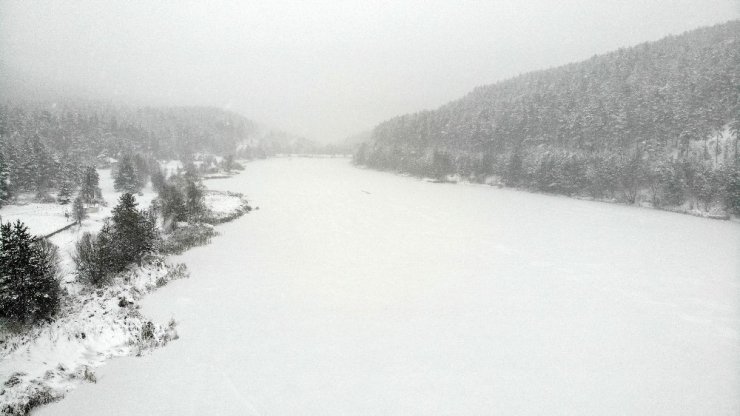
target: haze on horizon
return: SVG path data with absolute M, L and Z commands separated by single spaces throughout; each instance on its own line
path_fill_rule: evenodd
M 113 2 L 81 1 L 0 1 L 0 86 L 7 94 L 20 93 L 30 99 L 47 94 L 74 94 L 151 105 L 209 105 L 231 109 L 249 118 L 323 143 L 338 141 L 396 115 L 434 108 L 464 95 L 476 86 L 489 84 L 521 73 L 581 60 L 597 54 L 705 26 L 736 19 L 740 14 L 739 0 L 513 1 L 389 1 L 255 2 L 221 1 L 212 2 L 144 1 Z

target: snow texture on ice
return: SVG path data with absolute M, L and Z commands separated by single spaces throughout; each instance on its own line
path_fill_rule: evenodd
M 122 358 L 99 370 L 97 384 L 81 386 L 61 402 L 40 409 L 38 415 L 119 414 L 182 415 L 221 414 L 266 415 L 533 415 L 727 415 L 740 413 L 740 313 L 739 270 L 740 225 L 639 208 L 526 193 L 480 185 L 433 184 L 406 177 L 353 168 L 347 160 L 285 159 L 251 162 L 243 174 L 211 185 L 246 193 L 261 209 L 221 228 L 222 237 L 182 255 L 194 278 L 177 281 L 143 300 L 143 312 L 161 321 L 175 315 L 181 340 L 140 359 Z

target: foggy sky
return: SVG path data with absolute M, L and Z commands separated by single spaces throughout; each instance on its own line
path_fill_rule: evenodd
M 476 88 L 520 73 L 584 59 L 598 53 L 737 18 L 740 14 L 740 0 L 644 0 L 424 1 L 233 1 L 10 1 L 0 0 L 0 77 L 28 89 L 78 92 L 144 104 L 212 105 L 234 110 L 252 119 L 322 142 L 335 141 L 369 128 L 382 120 L 404 113 L 435 108 Z

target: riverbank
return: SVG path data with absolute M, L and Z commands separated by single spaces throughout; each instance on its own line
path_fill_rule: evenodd
M 108 285 L 99 289 L 80 284 L 77 280 L 71 258 L 75 242 L 83 230 L 93 228 L 103 218 L 99 214 L 93 223 L 54 235 L 54 241 L 60 245 L 62 286 L 65 293 L 60 310 L 50 322 L 37 324 L 32 327 L 4 327 L 0 334 L 0 415 L 24 415 L 37 406 L 58 400 L 81 383 L 96 381 L 95 369 L 113 357 L 128 356 L 141 356 L 178 338 L 175 319 L 164 322 L 152 320 L 140 312 L 140 301 L 147 294 L 175 279 L 187 278 L 190 274 L 183 263 L 169 263 L 165 255 L 152 255 L 139 266 L 133 264 L 125 271 L 113 277 Z M 214 191 L 208 191 L 204 200 L 207 210 L 202 226 L 209 229 L 208 240 L 172 242 L 172 234 L 164 236 L 163 246 L 176 247 L 169 252 L 181 252 L 188 248 L 205 243 L 218 234 L 213 225 L 233 220 L 249 212 L 251 208 L 242 194 Z M 197 224 L 183 225 L 184 235 Z
M 412 175 L 414 174 L 404 172 L 380 169 L 363 165 L 356 165 L 357 168 L 387 172 L 406 177 L 412 177 L 425 182 L 440 184 L 455 184 L 460 183 L 472 185 L 488 186 L 544 195 L 588 201 L 622 205 L 670 212 L 715 220 L 725 220 L 738 221 L 738 217 L 731 214 L 716 200 L 705 209 L 701 209 L 696 201 L 686 201 L 680 205 L 675 206 L 654 204 L 649 190 L 644 189 L 637 193 L 634 202 L 630 202 L 614 197 L 595 197 L 582 194 L 574 194 L 570 195 L 559 193 L 541 191 L 530 187 L 514 186 L 506 186 L 499 176 L 492 175 L 477 181 L 457 174 L 446 175 L 443 179 Z

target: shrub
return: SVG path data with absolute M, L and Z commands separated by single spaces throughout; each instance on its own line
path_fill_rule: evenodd
M 101 286 L 106 283 L 109 273 L 113 272 L 115 268 L 115 256 L 113 242 L 109 225 L 106 223 L 100 233 L 96 235 L 89 233 L 84 233 L 76 244 L 76 253 L 72 256 L 77 269 L 78 275 L 82 281 L 94 286 Z
M 201 224 L 190 224 L 188 226 L 176 229 L 163 240 L 160 247 L 160 251 L 165 254 L 180 254 L 190 248 L 210 243 L 211 238 L 218 234 L 212 226 Z
M 94 372 L 92 370 L 91 371 L 89 366 L 85 366 L 82 374 L 82 378 L 87 381 L 91 383 L 97 383 L 97 379 Z
M 141 338 L 144 340 L 152 340 L 154 337 L 155 327 L 153 323 L 154 322 L 148 321 L 142 326 L 141 333 Z

